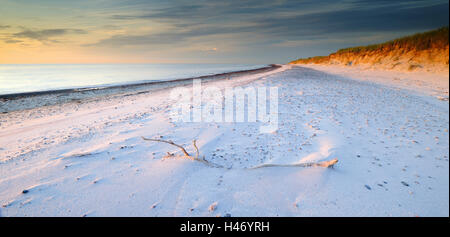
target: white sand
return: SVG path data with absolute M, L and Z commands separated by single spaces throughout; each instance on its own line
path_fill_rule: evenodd
M 448 100 L 449 94 L 449 75 L 448 71 L 438 71 L 428 72 L 424 71 L 412 72 L 407 72 L 391 70 L 380 70 L 372 69 L 361 66 L 346 66 L 309 64 L 302 66 L 306 67 L 354 79 L 364 81 L 368 81 L 378 83 L 396 88 L 411 90 L 423 94 L 434 96 L 440 99 Z
M 273 72 L 207 83 L 219 87 L 243 85 L 263 85 L 279 87 L 279 130 L 272 134 L 260 134 L 258 123 L 172 123 L 168 116 L 172 102 L 168 90 L 88 102 L 43 107 L 0 115 L 0 216 L 216 216 L 229 214 L 233 216 L 449 216 L 449 134 L 449 114 L 448 101 L 436 99 L 436 96 L 448 96 L 448 81 L 415 75 L 399 76 L 399 82 L 390 80 L 388 73 L 356 72 L 328 67 L 317 70 L 294 66 L 286 66 Z M 197 139 L 201 154 L 209 160 L 226 168 L 210 168 L 199 162 L 183 159 L 161 159 L 167 151 L 180 153 L 171 145 L 142 141 L 141 136 L 171 139 L 186 146 L 191 153 L 191 139 Z M 319 168 L 277 167 L 250 170 L 246 168 L 264 164 L 290 164 L 298 162 L 327 160 L 336 157 L 340 161 L 334 169 Z

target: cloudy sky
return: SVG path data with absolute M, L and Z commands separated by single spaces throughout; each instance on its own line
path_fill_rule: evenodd
M 0 63 L 249 63 L 253 64 L 284 63 L 299 57 L 326 55 L 339 48 L 381 42 L 400 36 L 449 25 L 449 0 L 402 0 L 398 1 L 384 0 L 351 0 L 341 1 L 327 0 L 323 1 L 311 0 L 300 1 L 282 0 L 185 1 L 149 0 L 0 0 Z

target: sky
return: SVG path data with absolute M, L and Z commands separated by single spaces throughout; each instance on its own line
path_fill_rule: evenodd
M 286 63 L 297 58 L 329 54 L 340 48 L 383 42 L 401 36 L 447 26 L 449 22 L 449 0 L 347 0 L 343 1 L 327 0 L 322 1 L 314 0 L 233 0 L 229 1 L 141 0 L 0 0 L 0 64 L 45 63 L 236 63 L 255 64 Z

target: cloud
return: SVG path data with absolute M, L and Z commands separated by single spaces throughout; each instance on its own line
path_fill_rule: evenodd
M 9 25 L 1 25 L 0 23 L 0 29 L 6 29 L 12 27 Z
M 132 35 L 123 34 L 115 35 L 92 44 L 86 44 L 83 46 L 112 46 L 116 47 L 120 46 L 139 45 L 173 45 L 185 42 L 194 39 L 204 39 L 209 36 L 241 33 L 250 32 L 254 29 L 253 26 L 242 26 L 212 26 L 202 27 L 189 27 L 184 29 L 180 29 L 168 31 L 157 33 L 151 33 Z
M 22 43 L 24 41 L 18 40 L 6 39 L 8 40 L 4 40 L 5 43 L 10 44 L 18 43 Z
M 42 30 L 24 30 L 20 32 L 12 34 L 11 36 L 15 38 L 24 38 L 36 40 L 44 42 L 50 41 L 54 42 L 58 42 L 56 40 L 52 40 L 51 38 L 71 34 L 84 34 L 88 33 L 84 30 L 78 29 L 46 29 Z
M 362 0 L 355 0 L 337 4 L 333 1 L 326 1 L 319 4 L 315 1 L 292 1 L 243 0 L 222 2 L 214 1 L 199 2 L 189 5 L 175 1 L 163 7 L 148 9 L 149 4 L 141 1 L 132 1 L 141 9 L 132 13 L 112 14 L 110 18 L 117 21 L 134 21 L 138 20 L 151 22 L 156 21 L 170 26 L 167 31 L 157 33 L 149 32 L 130 34 L 118 34 L 85 46 L 112 46 L 176 44 L 194 39 L 208 41 L 211 37 L 221 35 L 241 35 L 234 39 L 242 44 L 259 43 L 268 45 L 276 45 L 282 42 L 291 42 L 284 45 L 302 46 L 294 42 L 306 42 L 319 40 L 325 44 L 330 37 L 347 38 L 350 34 L 359 37 L 378 32 L 382 33 L 399 31 L 406 32 L 420 31 L 439 27 L 448 23 L 448 1 L 438 1 L 404 0 L 396 1 L 380 0 L 376 1 Z M 254 35 L 251 37 L 242 38 L 249 35 Z
M 345 9 L 334 11 L 314 13 L 310 14 L 284 17 L 269 17 L 260 21 L 262 27 L 266 29 L 270 34 L 285 37 L 289 37 L 294 39 L 300 37 L 304 38 L 321 37 L 332 34 L 357 33 L 391 31 L 410 31 L 434 28 L 445 25 L 448 21 L 448 3 L 428 6 L 419 6 L 415 7 L 399 5 L 396 7 L 381 5 L 377 7 L 361 7 L 361 1 L 358 5 Z

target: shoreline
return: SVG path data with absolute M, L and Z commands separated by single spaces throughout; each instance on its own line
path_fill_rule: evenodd
M 170 97 L 170 87 L 158 88 L 153 88 L 149 92 L 148 87 L 141 88 L 144 90 L 137 91 L 131 87 L 133 91 L 119 91 L 122 93 L 112 93 L 108 95 L 102 95 L 95 97 L 89 96 L 80 99 L 67 101 L 67 103 L 61 102 L 43 106 L 33 106 L 33 108 L 22 109 L 4 113 L 0 113 L 0 169 L 3 162 L 17 158 L 27 154 L 31 155 L 36 151 L 45 150 L 53 144 L 61 144 L 71 140 L 79 136 L 83 136 L 96 130 L 99 131 L 107 128 L 112 124 L 117 124 L 124 120 L 132 120 L 136 116 L 142 119 L 154 113 L 158 113 L 169 108 L 167 105 L 175 102 Z M 252 73 L 239 73 L 234 75 L 230 80 L 225 79 L 209 78 L 201 82 L 221 87 L 226 86 L 241 86 L 251 82 L 285 70 L 291 67 L 283 65 L 281 65 L 272 70 L 261 71 Z M 18 149 L 2 146 L 2 139 L 12 140 L 17 132 L 21 135 L 31 132 L 32 133 L 36 132 L 52 139 L 45 141 L 40 139 L 22 144 L 17 145 L 22 148 Z M 33 103 L 37 104 L 42 102 L 42 97 L 29 97 L 24 99 L 14 100 L 8 102 L 17 102 L 16 106 L 23 104 Z M 58 124 L 62 125 L 64 130 L 68 130 L 57 135 L 48 133 Z M 185 87 L 191 90 L 193 88 L 189 79 L 189 83 L 181 84 L 173 83 L 169 86 L 176 87 Z M 45 99 L 55 101 L 58 99 L 50 96 Z M 105 112 L 109 113 L 107 117 L 100 116 Z M 69 124 L 74 124 L 69 128 L 65 127 Z
M 153 81 L 118 85 L 89 87 L 41 91 L 32 92 L 16 93 L 0 95 L 0 113 L 7 113 L 20 110 L 30 109 L 38 107 L 52 105 L 74 101 L 78 102 L 85 99 L 99 97 L 107 96 L 124 93 L 143 93 L 155 90 L 170 88 L 176 86 L 180 86 L 188 84 L 195 79 L 201 79 L 207 81 L 224 79 L 229 78 L 229 79 L 246 75 L 250 75 L 267 72 L 278 69 L 282 65 L 274 64 L 270 64 L 264 67 L 253 69 L 234 71 L 196 77 L 183 78 L 167 81 Z

